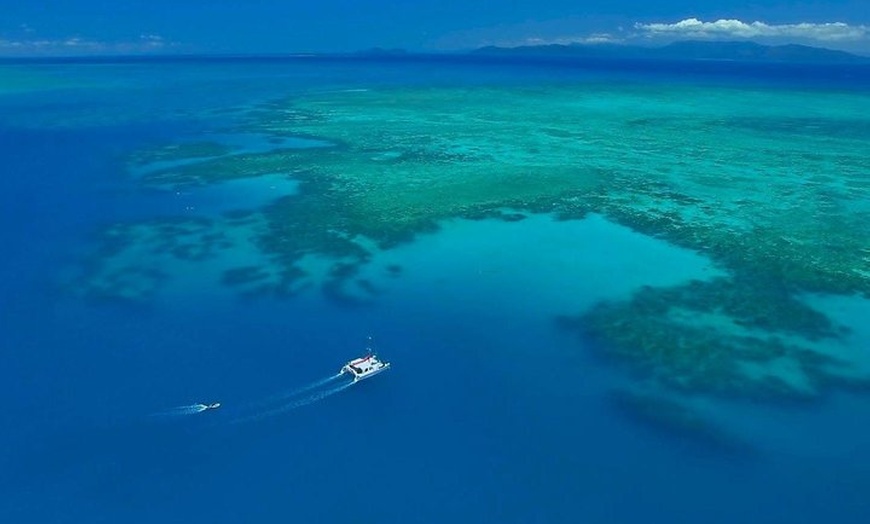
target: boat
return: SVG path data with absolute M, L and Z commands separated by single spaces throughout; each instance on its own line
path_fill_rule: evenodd
M 218 402 L 214 403 L 213 403 L 205 405 L 205 406 L 204 410 L 208 410 L 217 409 L 221 407 L 221 404 Z
M 368 355 L 350 361 L 340 369 L 340 374 L 348 373 L 352 375 L 354 383 L 364 379 L 369 378 L 389 368 L 390 364 L 379 359 L 371 350 Z

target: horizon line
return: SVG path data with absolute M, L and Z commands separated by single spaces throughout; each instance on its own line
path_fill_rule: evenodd
M 431 51 L 375 47 L 351 51 L 300 51 L 278 52 L 165 52 L 122 54 L 56 54 L 34 55 L 0 55 L 0 63 L 70 61 L 123 61 L 176 59 L 180 60 L 189 59 L 237 60 L 251 59 L 360 58 L 370 59 L 454 57 L 489 58 L 510 58 L 510 55 L 493 55 L 473 54 L 477 51 L 487 49 L 499 49 L 504 50 L 528 48 L 563 47 L 567 48 L 574 47 L 617 47 L 643 49 L 662 49 L 675 43 L 688 42 L 714 42 L 703 40 L 678 40 L 659 46 L 645 46 L 615 42 L 590 44 L 579 43 L 563 43 L 507 45 L 490 44 L 467 49 Z M 762 47 L 773 48 L 792 46 L 829 51 L 853 56 L 857 58 L 870 59 L 870 53 L 866 54 L 803 44 L 761 44 L 753 41 L 739 40 L 721 40 L 715 42 L 720 44 L 735 43 L 751 43 Z M 577 56 L 515 55 L 524 59 L 583 58 L 605 58 L 609 60 L 630 59 L 645 59 L 662 60 L 658 57 L 589 57 Z M 665 60 L 681 60 L 678 58 L 670 57 Z M 687 56 L 684 60 L 698 60 Z

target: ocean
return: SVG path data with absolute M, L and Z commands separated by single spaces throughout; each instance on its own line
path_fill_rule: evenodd
M 546 61 L 455 57 L 348 57 L 15 60 L 0 64 L 0 246 L 0 396 L 0 522 L 155 522 L 499 522 L 503 523 L 622 522 L 867 522 L 870 513 L 870 147 L 870 70 L 866 66 L 776 65 L 699 62 Z M 392 368 L 352 386 L 335 372 L 371 346 Z

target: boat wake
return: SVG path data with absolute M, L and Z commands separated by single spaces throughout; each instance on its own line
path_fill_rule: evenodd
M 298 408 L 312 404 L 345 390 L 354 384 L 353 378 L 340 373 L 312 383 L 276 397 L 272 397 L 269 401 L 260 401 L 253 406 L 253 413 L 241 416 L 233 420 L 232 424 L 257 421 L 276 416 Z
M 280 402 L 295 398 L 307 392 L 324 387 L 343 377 L 343 373 L 341 372 L 311 383 L 268 398 L 259 402 L 258 405 L 273 405 Z
M 196 404 L 174 407 L 166 410 L 151 414 L 150 417 L 161 418 L 170 418 L 188 416 L 201 413 L 209 409 L 209 405 L 204 404 Z
M 390 364 L 379 359 L 369 348 L 366 356 L 351 360 L 337 373 L 268 398 L 254 402 L 240 408 L 237 415 L 231 413 L 227 419 L 229 424 L 235 424 L 260 420 L 282 414 L 295 409 L 315 403 L 341 392 L 360 381 L 375 375 L 389 368 Z M 222 407 L 220 402 L 209 404 L 197 404 L 176 407 L 151 415 L 152 417 L 169 418 L 193 415 Z M 223 425 L 228 422 L 218 422 Z

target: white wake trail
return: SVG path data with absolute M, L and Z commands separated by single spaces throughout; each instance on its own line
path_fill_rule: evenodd
M 276 416 L 301 407 L 309 405 L 341 392 L 354 384 L 353 379 L 336 386 L 320 390 L 315 390 L 317 386 L 313 386 L 305 388 L 301 392 L 308 392 L 306 395 L 283 403 L 269 409 L 235 419 L 232 423 L 235 424 L 256 421 Z M 328 380 L 320 381 L 320 386 L 328 385 L 338 377 L 332 377 Z
M 328 384 L 343 376 L 342 371 L 336 374 L 322 379 L 309 384 L 289 391 L 266 400 L 264 402 L 273 402 L 288 399 L 317 388 L 319 388 Z
M 210 406 L 200 403 L 184 406 L 174 407 L 166 410 L 151 414 L 152 417 L 179 417 L 197 414 L 207 410 Z
M 245 408 L 248 410 L 261 411 L 277 404 L 283 403 L 293 398 L 315 389 L 323 387 L 345 375 L 340 372 L 334 375 L 326 377 L 317 381 L 282 392 L 251 403 Z

